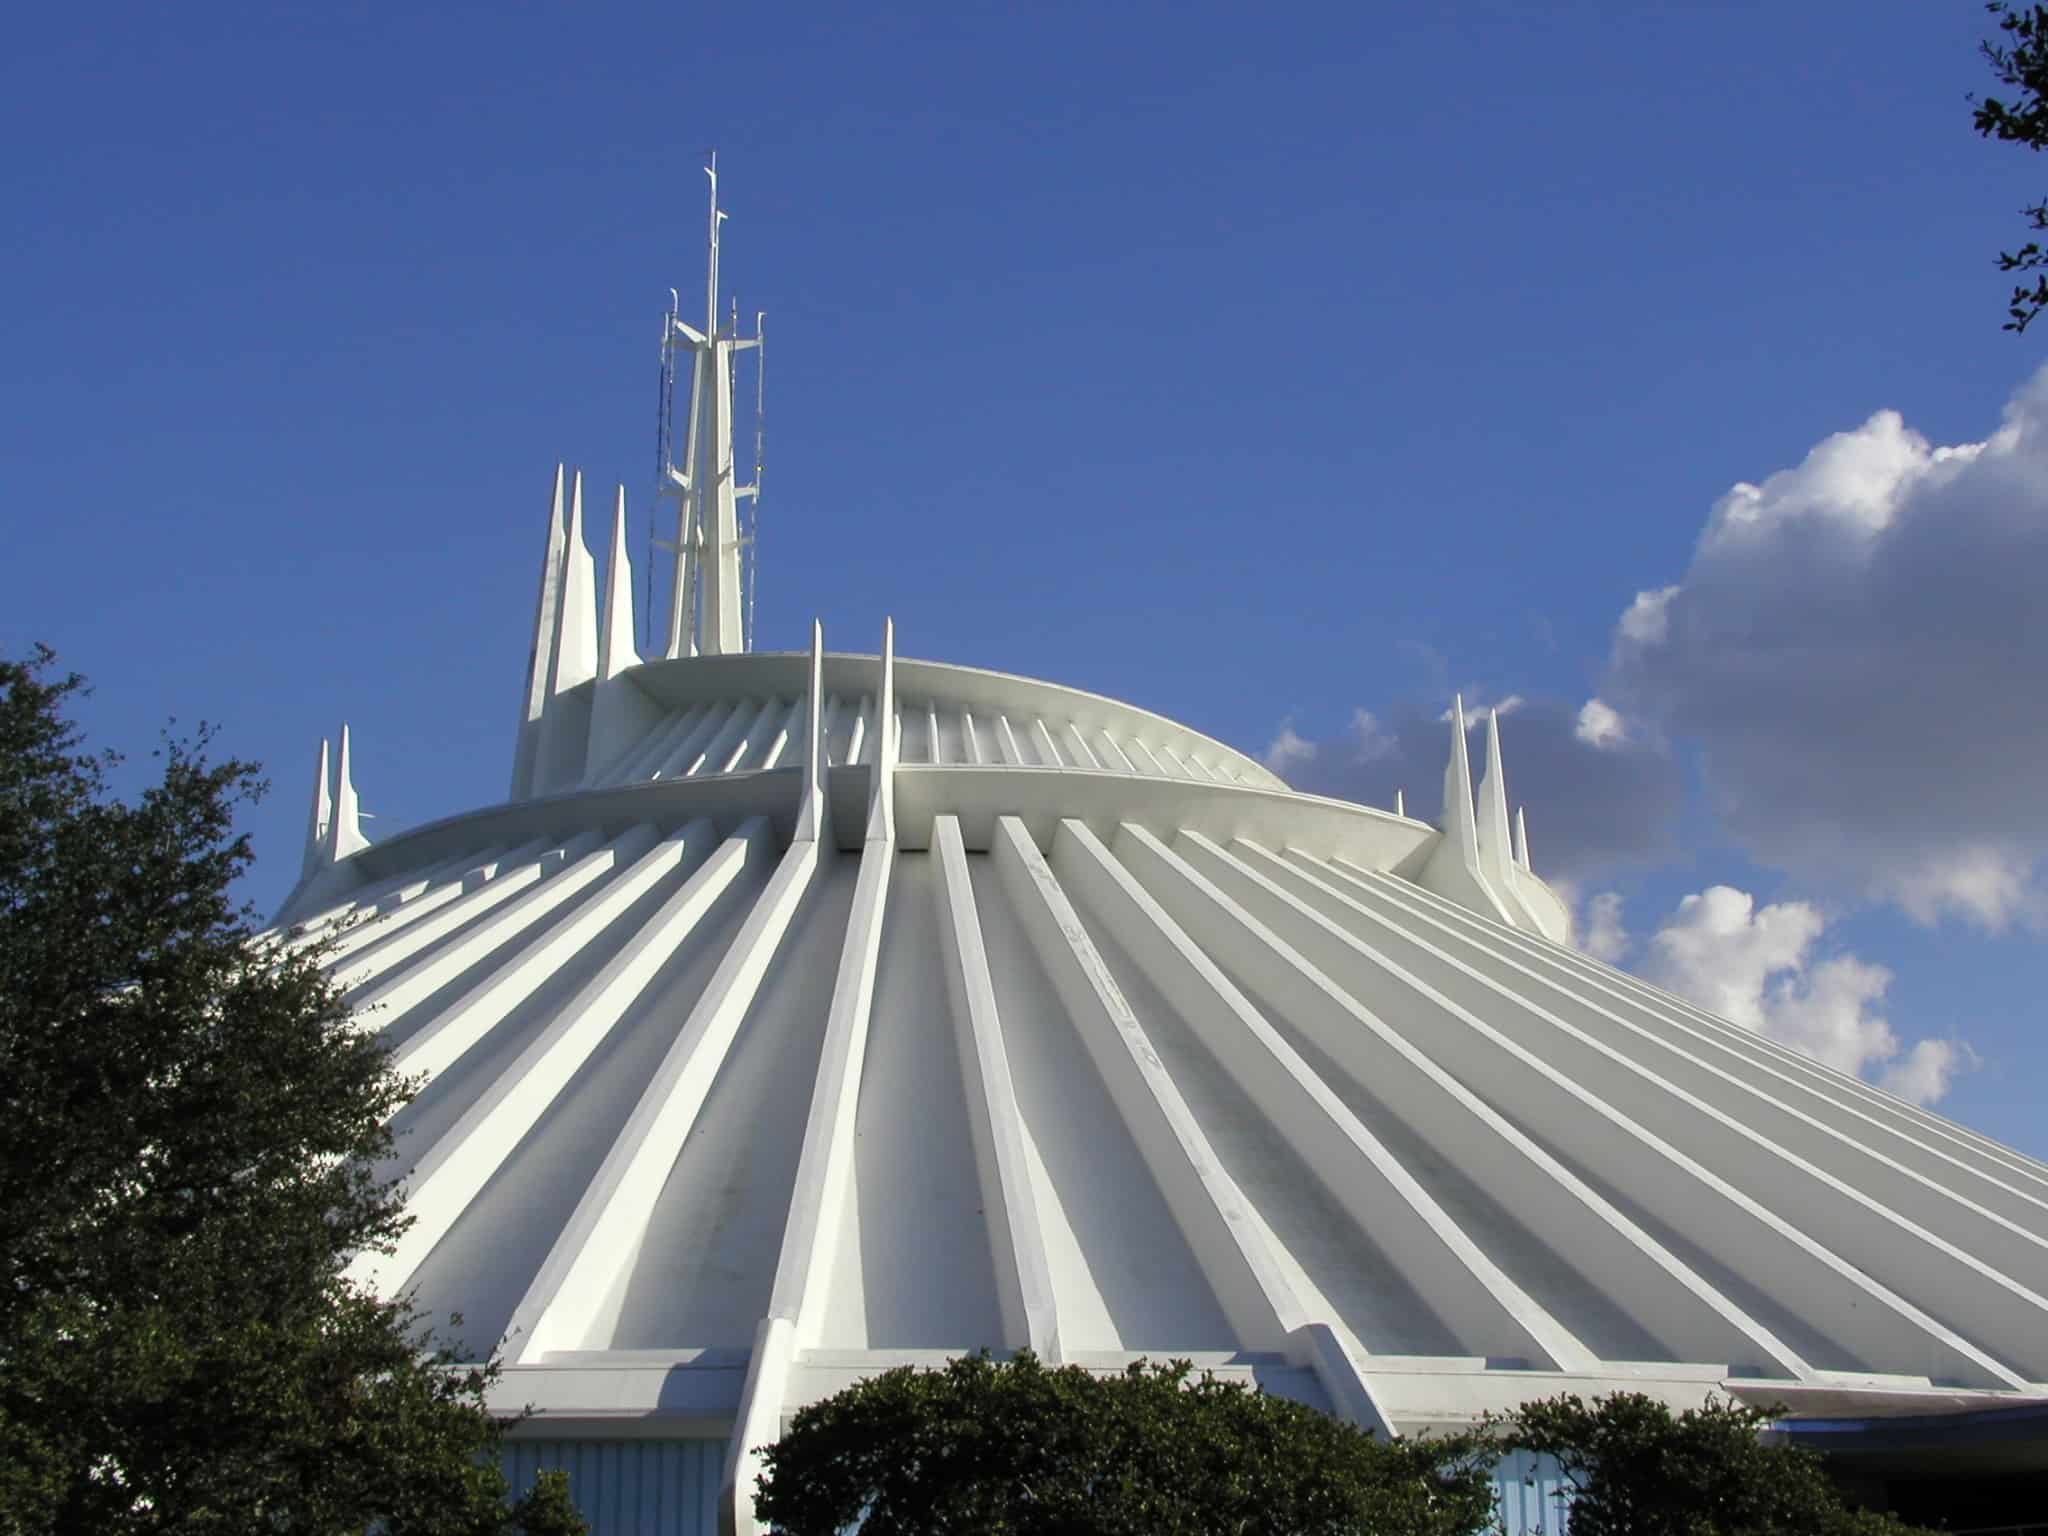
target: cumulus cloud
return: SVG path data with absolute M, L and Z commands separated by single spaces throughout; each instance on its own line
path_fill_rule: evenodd
M 1879 1081 L 1883 1088 L 1915 1103 L 1930 1104 L 1946 1094 L 1956 1073 L 1976 1067 L 1980 1063 L 1976 1053 L 1963 1042 L 1931 1039 L 1920 1040 L 1901 1058 L 1886 1069 Z
M 1623 899 L 1616 891 L 1596 893 L 1587 903 L 1581 921 L 1576 925 L 1582 948 L 1595 958 L 1610 964 L 1619 964 L 1629 950 L 1631 941 L 1623 922 Z
M 1594 747 L 1577 735 L 1578 711 L 1562 701 L 1509 695 L 1501 700 L 1504 767 L 1511 806 L 1526 806 L 1534 869 L 1548 881 L 1651 861 L 1671 851 L 1671 829 L 1683 795 L 1681 771 L 1667 753 L 1629 740 Z M 1299 790 L 1388 807 L 1396 790 L 1403 790 L 1410 815 L 1439 817 L 1450 734 L 1436 709 L 1410 705 L 1386 719 L 1359 709 L 1348 726 L 1322 738 L 1305 738 L 1285 723 L 1266 753 L 1266 763 Z M 1468 723 L 1483 723 L 1484 713 L 1470 708 L 1474 693 L 1467 691 Z M 1474 760 L 1475 774 L 1483 773 L 1483 760 Z
M 1298 735 L 1292 728 L 1290 723 L 1284 723 L 1263 754 L 1262 761 L 1269 770 L 1284 777 L 1300 766 L 1314 759 L 1318 752 L 1315 744 Z
M 1620 713 L 1597 696 L 1588 700 L 1579 711 L 1574 730 L 1575 737 L 1587 745 L 1597 748 L 1618 747 L 1628 741 L 1628 731 Z
M 1758 907 L 1752 895 L 1724 884 L 1684 897 L 1671 917 L 1651 938 L 1645 972 L 1650 979 L 1741 1026 L 1794 1047 L 1841 1071 L 1875 1076 L 1883 1087 L 1921 1104 L 1944 1096 L 1956 1071 L 1975 1061 L 1967 1047 L 1951 1041 L 1922 1040 L 1905 1052 L 1881 1009 L 1892 977 L 1887 969 L 1844 952 L 1816 958 L 1815 949 L 1828 924 L 1822 912 L 1807 901 L 1786 901 Z
M 1370 711 L 1359 707 L 1354 712 L 1351 724 L 1351 746 L 1354 760 L 1362 763 L 1375 761 L 1389 756 L 1398 750 L 1398 738 Z
M 1505 719 L 1524 707 L 1527 701 L 1522 695 L 1511 693 L 1495 701 L 1488 698 L 1484 690 L 1472 688 L 1461 696 L 1469 731 L 1483 724 L 1489 712 L 1495 712 Z M 1438 724 L 1449 725 L 1453 718 L 1453 708 L 1447 704 L 1438 717 Z
M 1993 930 L 2045 910 L 2036 872 L 2048 850 L 2048 799 L 2039 788 L 2048 735 L 2040 710 L 2014 707 L 2048 665 L 2048 369 L 2009 404 L 2003 424 L 1982 442 L 1936 447 L 1889 409 L 1815 446 L 1799 465 L 1733 488 L 1712 510 L 1682 581 L 1639 594 L 1617 622 L 1612 663 L 1599 700 L 1625 720 L 1697 746 L 1702 778 L 1722 824 L 1756 860 L 1867 898 L 1892 901 L 1924 923 L 1955 913 Z M 1601 738 L 1605 716 L 1580 713 L 1587 732 Z

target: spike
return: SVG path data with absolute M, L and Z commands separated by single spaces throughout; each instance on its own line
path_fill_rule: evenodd
M 897 717 L 894 678 L 894 624 L 891 616 L 885 620 L 880 667 L 880 679 L 876 694 L 876 741 L 872 759 L 869 816 L 866 837 L 894 839 L 893 785 L 900 744 L 900 726 Z
M 1526 871 L 1532 871 L 1529 855 L 1526 827 L 1525 808 L 1517 807 L 1515 819 L 1515 858 L 1518 865 Z
M 661 708 L 631 679 L 623 676 L 642 660 L 635 645 L 631 563 L 627 545 L 626 493 L 622 485 L 617 489 L 606 576 L 606 591 L 599 637 L 596 682 L 589 701 L 587 734 L 580 760 L 576 759 L 573 740 L 564 750 L 564 773 L 574 762 L 583 788 L 595 787 L 662 718 Z M 562 701 L 566 710 L 577 701 Z
M 358 797 L 352 779 L 350 731 L 344 722 L 339 735 L 333 806 L 327 841 L 327 857 L 337 863 L 369 846 L 369 841 L 360 830 Z
M 606 591 L 600 635 L 597 676 L 606 681 L 640 661 L 635 645 L 631 565 L 627 542 L 626 490 L 621 484 L 616 491 L 614 520 L 606 574 Z
M 800 804 L 794 840 L 816 842 L 823 838 L 826 820 L 826 803 L 824 791 L 825 767 L 821 726 L 822 679 L 822 622 L 814 618 L 807 678 L 804 755 Z
M 516 744 L 510 798 L 516 800 L 530 798 L 534 792 L 535 766 L 540 754 L 541 728 L 554 668 L 554 643 L 559 628 L 566 474 L 565 465 L 558 463 L 548 526 L 521 719 Z
M 549 689 L 550 695 L 558 695 L 596 676 L 598 644 L 594 562 L 584 536 L 582 506 L 582 475 L 579 470 L 573 477 L 567 526 L 564 531 L 565 546 Z
M 1444 807 L 1444 829 L 1446 837 L 1456 850 L 1459 861 L 1475 871 L 1479 867 L 1474 811 L 1474 797 L 1467 739 L 1467 727 L 1460 695 L 1454 695 L 1451 751 L 1445 774 Z
M 1420 883 L 1483 915 L 1514 926 L 1520 926 L 1510 905 L 1511 898 L 1486 877 L 1481 864 L 1465 718 L 1460 697 L 1453 697 L 1451 750 L 1445 773 L 1442 838 L 1429 855 L 1419 875 Z
M 1495 708 L 1488 713 L 1486 745 L 1486 769 L 1478 790 L 1477 841 L 1483 870 L 1487 878 L 1504 890 L 1512 885 L 1512 841 L 1500 740 L 1499 711 Z
M 1397 788 L 1394 799 L 1394 814 L 1398 817 L 1406 817 L 1403 791 Z
M 330 741 L 324 737 L 320 744 L 316 783 L 310 813 L 302 867 L 302 878 L 308 877 L 326 861 L 325 843 L 333 809 L 329 777 Z

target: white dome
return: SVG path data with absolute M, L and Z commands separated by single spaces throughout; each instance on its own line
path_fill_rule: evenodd
M 1195 1357 L 1370 1423 L 1404 1430 L 1557 1391 L 1631 1385 L 1684 1401 L 1729 1384 L 1795 1403 L 1987 1401 L 2048 1393 L 2048 1168 L 1596 962 L 1561 942 L 1563 906 L 1504 846 L 1497 734 L 1475 807 L 1455 726 L 1447 828 L 1286 790 L 1243 754 L 1132 708 L 1030 680 L 880 656 L 743 655 L 650 663 L 566 686 L 540 734 L 570 720 L 596 773 L 349 853 L 346 770 L 287 915 L 312 936 L 347 918 L 334 973 L 426 1090 L 398 1119 L 415 1223 L 392 1257 L 364 1256 L 359 1276 L 463 1317 L 479 1353 L 505 1334 L 507 1397 L 569 1427 L 652 1420 L 762 1444 L 792 1408 L 884 1366 L 989 1347 L 1113 1367 L 1138 1355 Z M 895 720 L 904 754 L 884 751 L 879 720 Z M 607 742 L 591 721 L 631 717 Z
M 520 1472 L 552 1455 L 613 1505 L 617 1528 L 665 1528 L 750 1530 L 753 1458 L 792 1410 L 873 1371 L 988 1348 L 1113 1369 L 1139 1356 L 1188 1358 L 1397 1434 L 1558 1393 L 1636 1389 L 1685 1405 L 1717 1389 L 1814 1413 L 1888 1414 L 2048 1397 L 2048 1167 L 1603 965 L 1570 947 L 1568 908 L 1532 871 L 1519 817 L 1510 823 L 1496 720 L 1475 791 L 1461 709 L 1452 720 L 1443 825 L 1292 792 L 1253 758 L 1138 708 L 1041 681 L 875 655 L 747 653 L 738 501 L 730 431 L 733 355 L 759 342 L 719 328 L 715 212 L 707 328 L 667 318 L 664 391 L 689 352 L 696 385 L 687 468 L 671 466 L 665 405 L 663 491 L 681 500 L 666 660 L 639 660 L 620 492 L 601 614 L 577 480 L 557 476 L 509 800 L 371 845 L 360 834 L 346 730 L 331 775 L 323 742 L 302 881 L 279 917 L 279 943 L 334 937 L 333 974 L 425 1090 L 397 1119 L 412 1225 L 391 1255 L 361 1255 L 356 1276 L 463 1324 L 478 1356 L 503 1340 L 505 1407 L 533 1406 Z

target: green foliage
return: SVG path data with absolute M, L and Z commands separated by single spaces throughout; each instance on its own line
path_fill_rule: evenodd
M 1973 126 L 1981 136 L 2038 150 L 2048 146 L 2048 5 L 2015 6 L 2003 0 L 1991 0 L 1985 8 L 1998 19 L 1999 36 L 1979 45 L 1997 80 L 2018 93 L 2009 100 L 1993 96 L 1974 102 Z M 2048 274 L 2014 284 L 2005 329 L 2021 333 L 2048 304 Z M 2030 240 L 2015 250 L 1999 254 L 1999 270 L 2009 273 L 2043 273 L 2048 267 L 2048 251 L 2039 240 Z M 2039 201 L 2021 210 L 2032 232 L 2048 231 L 2048 201 Z
M 129 803 L 108 792 L 109 755 L 90 756 L 64 712 L 82 682 L 52 676 L 47 649 L 25 663 L 0 658 L 0 1533 L 276 1531 L 434 1533 L 578 1531 L 560 1486 L 539 1487 L 511 1512 L 494 1454 L 503 1426 L 482 1407 L 493 1366 L 459 1368 L 431 1353 L 409 1308 L 352 1289 L 342 1274 L 353 1250 L 388 1243 L 402 1228 L 400 1193 L 369 1170 L 391 1147 L 386 1121 L 409 1094 L 374 1039 L 350 1029 L 346 1007 L 318 969 L 321 952 L 264 954 L 228 890 L 251 855 L 232 818 L 265 787 L 249 763 L 207 761 L 208 732 L 160 748 L 160 779 Z
M 1812 1452 L 1760 1438 L 1776 1412 L 1714 1398 L 1701 1408 L 1676 1413 L 1649 1397 L 1624 1392 L 1588 1403 L 1573 1394 L 1524 1405 L 1516 1414 L 1495 1420 L 1504 1445 L 1554 1457 L 1571 1489 L 1570 1536 L 1911 1536 L 1914 1530 L 1890 1516 L 1847 1508 Z
M 828 1536 L 860 1524 L 861 1536 L 938 1536 L 942 1533 L 1186 1536 L 1262 1532 L 1301 1536 L 1457 1536 L 1491 1529 L 1493 1448 L 1478 1437 L 1415 1438 L 1388 1443 L 1298 1404 L 1191 1371 L 1187 1363 L 1133 1366 L 1122 1375 L 1100 1379 L 1076 1367 L 1050 1369 L 1028 1352 L 1007 1363 L 967 1357 L 936 1371 L 891 1370 L 799 1412 L 782 1440 L 768 1449 L 755 1503 L 759 1518 L 786 1536 Z

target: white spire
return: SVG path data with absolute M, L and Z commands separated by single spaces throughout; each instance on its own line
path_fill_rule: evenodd
M 369 846 L 369 841 L 360 830 L 358 797 L 352 781 L 350 731 L 345 722 L 340 730 L 332 812 L 326 843 L 327 858 L 331 862 L 337 862 Z
M 573 476 L 567 523 L 563 532 L 564 552 L 548 683 L 549 695 L 559 695 L 597 676 L 598 620 L 596 604 L 594 563 L 584 535 L 582 503 L 583 479 L 580 469 Z
M 1451 750 L 1445 773 L 1442 836 L 1419 874 L 1420 883 L 1482 913 L 1514 926 L 1521 926 L 1496 882 L 1489 880 L 1482 865 L 1480 828 L 1475 821 L 1474 795 L 1467 739 L 1467 726 L 1460 696 L 1454 696 L 1451 718 Z
M 1403 790 L 1397 789 L 1395 793 L 1393 810 L 1396 816 L 1406 818 L 1405 805 Z
M 622 485 L 617 488 L 611 542 L 607 561 L 606 588 L 600 631 L 597 677 L 607 681 L 640 661 L 634 641 L 635 623 L 632 593 L 632 573 L 627 541 L 626 489 Z
M 310 876 L 326 862 L 326 838 L 332 814 L 332 803 L 329 780 L 329 763 L 330 741 L 324 737 L 320 742 L 316 784 L 310 811 L 306 844 L 302 866 L 302 879 Z
M 1487 878 L 1503 891 L 1512 889 L 1513 852 L 1500 739 L 1499 710 L 1489 710 L 1486 741 L 1486 769 L 1478 790 L 1477 841 L 1482 868 Z
M 559 627 L 564 546 L 566 478 L 565 465 L 557 463 L 530 653 L 509 798 L 519 800 L 531 797 L 554 666 L 553 650 Z
M 719 326 L 719 229 L 726 215 L 719 207 L 716 156 L 706 168 L 710 189 L 705 323 L 701 331 L 682 321 L 674 298 L 664 329 L 660 441 L 661 491 L 678 502 L 673 592 L 666 654 L 671 657 L 739 652 L 749 648 L 743 621 L 742 537 L 738 517 L 738 500 L 758 494 L 759 485 L 736 484 L 733 441 L 734 369 L 737 352 L 760 345 L 760 336 L 739 338 L 736 323 Z M 690 415 L 682 467 L 673 464 L 676 352 L 692 353 Z
M 661 708 L 625 675 L 641 662 L 636 646 L 632 568 L 627 543 L 626 489 L 617 488 L 606 573 L 604 602 L 598 632 L 595 686 L 591 695 L 587 741 L 580 761 L 581 785 L 593 788 L 633 744 L 642 740 L 661 714 Z
M 1518 807 L 1515 816 L 1515 861 L 1525 871 L 1532 869 L 1529 856 L 1525 815 L 1525 808 Z
M 1453 848 L 1458 862 L 1476 874 L 1479 868 L 1477 833 L 1474 817 L 1474 795 L 1467 740 L 1467 723 L 1463 712 L 1461 695 L 1454 695 L 1451 750 L 1445 773 L 1443 828 L 1447 844 Z

